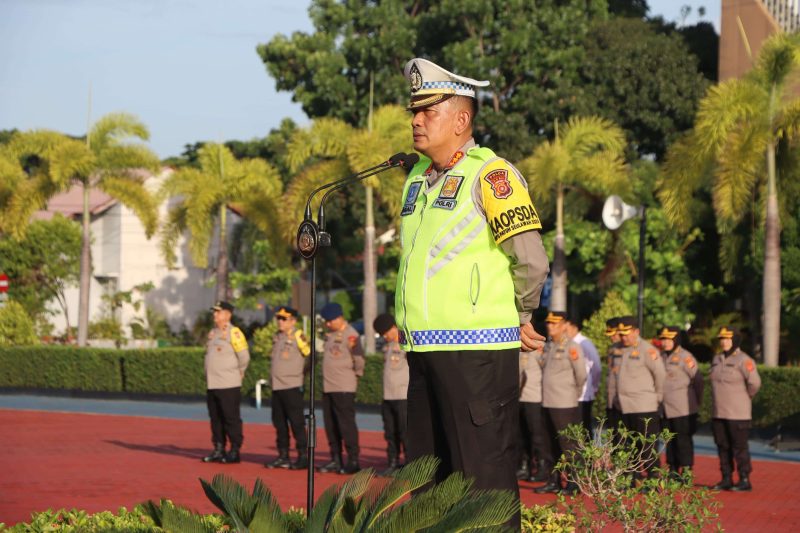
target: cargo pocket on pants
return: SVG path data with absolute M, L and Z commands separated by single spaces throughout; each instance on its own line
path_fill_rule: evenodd
M 496 399 L 488 400 L 482 399 L 469 402 L 468 406 L 472 423 L 476 426 L 475 433 L 477 444 L 488 462 L 503 460 L 505 452 L 514 445 L 513 433 L 510 421 L 510 417 L 505 414 L 508 405 L 518 397 L 518 390 L 512 390 Z

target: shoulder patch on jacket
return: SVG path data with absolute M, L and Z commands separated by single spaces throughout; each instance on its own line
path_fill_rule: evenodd
M 232 346 L 235 352 L 240 352 L 247 349 L 248 345 L 246 340 L 243 334 L 239 328 L 233 327 L 231 331 L 231 335 L 230 340 Z
M 745 364 L 746 370 L 750 373 L 754 372 L 755 366 L 752 360 L 748 359 Z
M 297 329 L 294 336 L 299 350 L 304 357 L 308 356 L 310 354 L 311 350 L 310 344 L 303 332 Z
M 685 359 L 685 365 L 690 369 L 694 367 L 695 365 L 694 359 L 691 357 L 687 356 Z
M 659 355 L 658 351 L 654 348 L 650 348 L 652 349 L 648 349 L 648 354 L 653 361 L 654 359 L 654 361 L 658 359 Z
M 541 229 L 541 223 L 527 189 L 511 165 L 503 159 L 498 159 L 486 165 L 481 171 L 479 179 L 484 210 L 494 240 L 498 244 L 515 235 L 530 230 Z
M 571 360 L 575 361 L 578 359 L 579 355 L 577 350 L 575 347 L 571 347 L 569 351 L 569 355 Z

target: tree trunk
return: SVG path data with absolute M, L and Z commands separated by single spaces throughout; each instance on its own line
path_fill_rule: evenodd
M 781 287 L 780 242 L 780 226 L 778 202 L 776 189 L 775 148 L 774 144 L 769 144 L 767 153 L 768 173 L 768 193 L 766 205 L 765 232 L 765 251 L 763 281 L 763 343 L 764 365 L 772 367 L 778 366 L 779 360 Z
M 87 177 L 86 181 L 83 185 L 82 241 L 81 246 L 80 278 L 79 289 L 78 334 L 77 342 L 79 347 L 87 346 L 88 337 L 90 288 L 92 271 L 91 258 L 90 210 L 89 208 L 90 178 Z
M 563 227 L 563 186 L 560 182 L 557 186 L 556 211 L 556 235 L 554 243 L 554 259 L 552 265 L 552 285 L 551 300 L 549 309 L 553 311 L 566 311 L 567 297 L 567 281 L 566 260 L 564 246 L 565 241 Z
M 227 301 L 229 298 L 227 283 L 228 279 L 228 266 L 226 217 L 227 213 L 227 208 L 224 203 L 220 208 L 219 225 L 220 230 L 219 239 L 219 246 L 217 258 L 217 267 L 216 272 L 217 276 L 216 283 L 216 301 Z
M 366 212 L 364 258 L 363 264 L 364 272 L 364 286 L 362 302 L 365 340 L 365 354 L 375 353 L 375 332 L 373 328 L 373 323 L 377 313 L 376 259 L 375 254 L 375 232 L 373 210 L 373 190 L 372 186 L 366 186 Z

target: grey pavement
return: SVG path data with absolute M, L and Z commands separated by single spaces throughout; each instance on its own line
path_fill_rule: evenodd
M 12 409 L 75 413 L 100 414 L 204 421 L 208 420 L 206 405 L 204 401 L 164 401 L 84 398 L 71 396 L 0 393 L 0 409 Z M 800 450 L 777 451 L 764 440 L 750 439 L 750 449 L 753 459 L 779 461 L 800 462 Z M 267 404 L 258 409 L 253 405 L 243 404 L 241 412 L 244 422 L 252 424 L 271 424 L 271 411 Z M 383 431 L 381 415 L 362 409 L 357 412 L 357 424 L 360 430 L 373 431 Z M 701 455 L 716 456 L 716 448 L 710 435 L 705 434 L 702 429 L 694 438 L 695 452 Z M 320 409 L 316 409 L 317 424 L 320 428 L 324 427 L 323 417 Z

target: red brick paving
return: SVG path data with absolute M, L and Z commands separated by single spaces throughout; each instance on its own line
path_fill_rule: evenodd
M 216 512 L 203 493 L 197 478 L 211 479 L 218 472 L 228 473 L 250 489 L 259 476 L 271 489 L 282 506 L 305 507 L 306 471 L 266 470 L 261 464 L 274 456 L 274 430 L 268 424 L 246 424 L 243 463 L 238 465 L 203 464 L 198 459 L 209 450 L 209 427 L 205 422 L 137 417 L 12 410 L 0 410 L 0 424 L 5 430 L 6 438 L 0 458 L 0 521 L 9 525 L 29 519 L 32 512 L 60 508 L 81 508 L 91 513 L 133 506 L 148 499 L 168 498 L 179 504 L 203 512 Z M 751 493 L 720 493 L 722 526 L 727 531 L 800 531 L 800 463 L 755 461 L 752 479 L 756 490 Z M 381 432 L 361 432 L 362 466 L 384 467 L 384 444 Z M 719 477 L 715 458 L 699 456 L 696 467 L 697 484 L 712 485 Z M 551 502 L 554 497 L 535 495 L 531 490 L 533 484 L 521 483 L 522 501 L 528 505 Z M 337 474 L 317 475 L 316 496 L 329 486 L 345 479 Z M 328 461 L 324 435 L 320 432 L 317 461 Z

